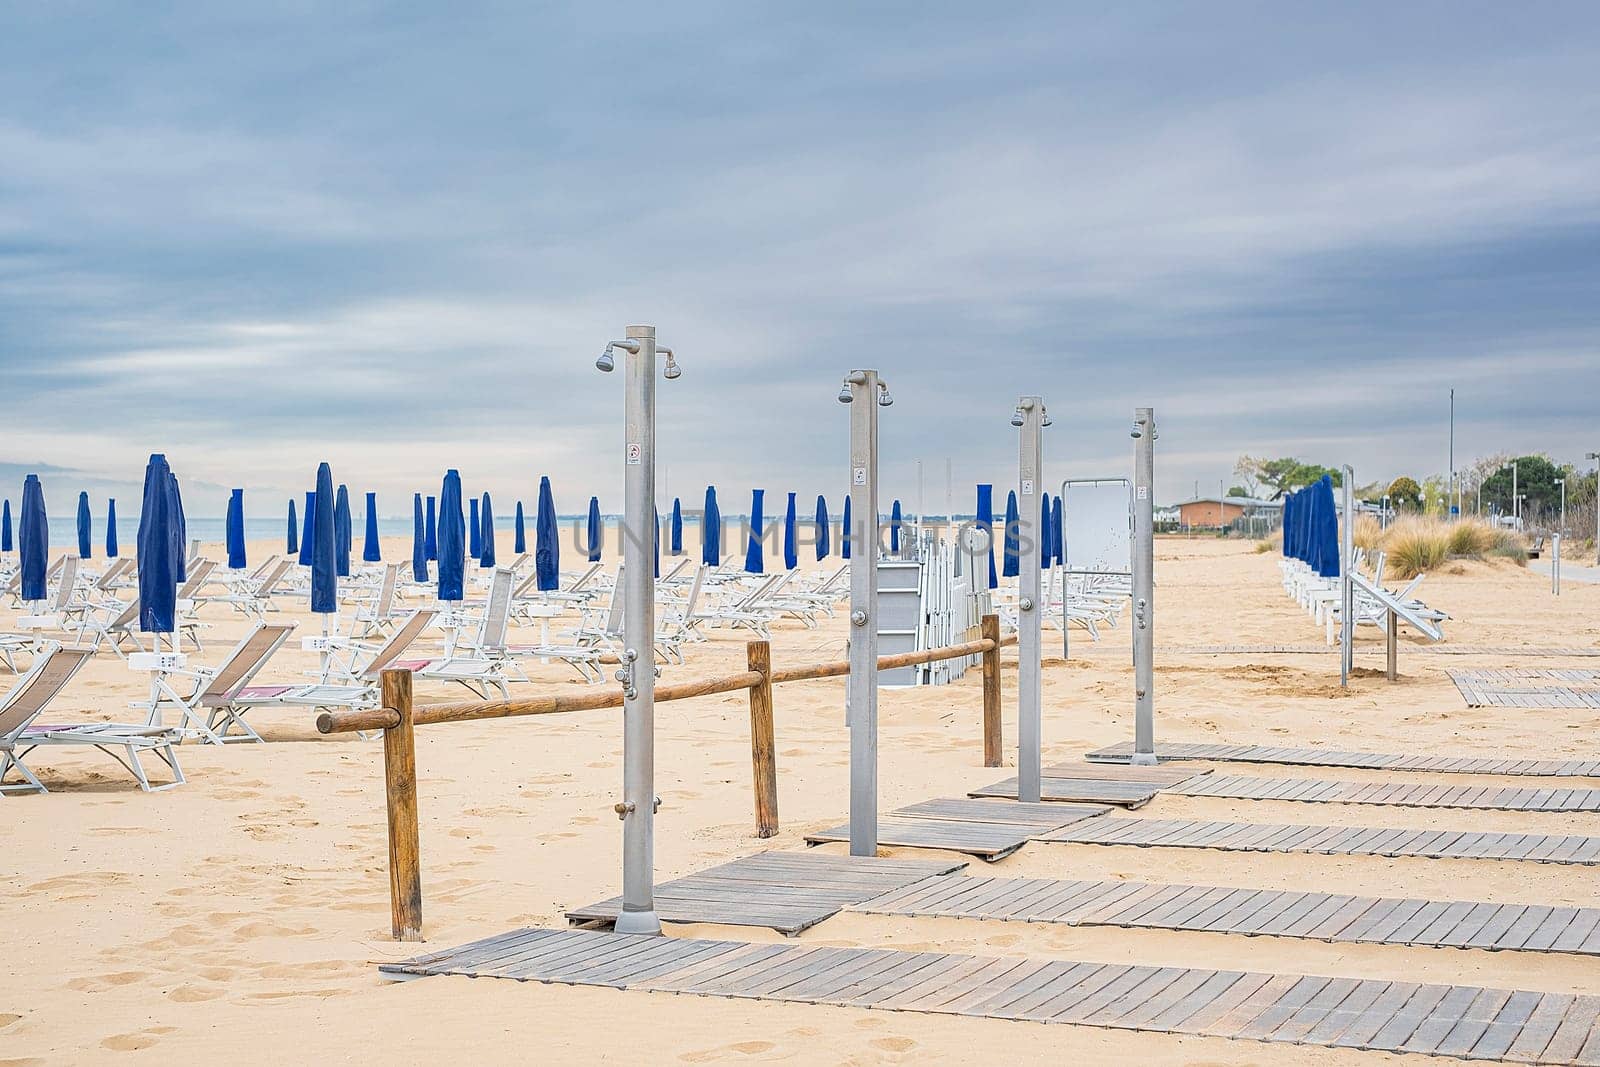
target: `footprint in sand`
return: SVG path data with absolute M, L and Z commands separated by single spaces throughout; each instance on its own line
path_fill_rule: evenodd
M 871 1047 L 888 1052 L 901 1053 L 907 1052 L 917 1047 L 917 1041 L 904 1037 L 883 1037 L 874 1039 L 868 1042 Z
M 151 1047 L 158 1043 L 159 1037 L 147 1031 L 140 1031 L 131 1033 L 111 1036 L 101 1041 L 101 1047 L 114 1051 L 136 1051 Z
M 166 992 L 168 998 L 179 1003 L 198 1003 L 217 999 L 223 995 L 223 990 L 216 988 L 204 987 L 190 983 L 184 983 Z
M 0 1029 L 4 1029 L 10 1026 L 22 1018 L 21 1014 L 7 1013 L 0 1013 Z
M 693 1063 L 706 1062 L 728 1058 L 726 1054 L 731 1052 L 741 1055 L 755 1055 L 773 1050 L 777 1046 L 773 1042 L 758 1040 L 749 1040 L 730 1044 L 713 1049 L 684 1053 L 679 1056 L 680 1061 Z
M 146 972 L 128 971 L 76 978 L 66 983 L 66 987 L 75 991 L 94 993 L 138 982 L 147 977 Z

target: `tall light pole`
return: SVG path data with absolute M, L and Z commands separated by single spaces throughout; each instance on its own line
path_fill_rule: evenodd
M 1342 470 L 1342 483 L 1343 523 L 1341 547 L 1341 688 L 1347 688 L 1350 674 L 1353 668 L 1354 590 L 1352 569 L 1354 547 L 1353 540 L 1354 501 L 1353 494 L 1354 475 L 1352 466 L 1345 465 Z
M 628 325 L 625 340 L 610 342 L 596 361 L 597 368 L 608 373 L 615 369 L 614 350 L 624 351 L 625 387 L 624 640 L 622 664 L 615 676 L 623 687 L 624 793 L 622 802 L 613 806 L 624 828 L 622 905 L 614 928 L 620 933 L 661 934 L 661 925 L 653 901 L 653 818 L 659 802 L 654 785 L 654 589 L 653 572 L 655 521 L 655 377 L 657 353 L 665 356 L 664 377 L 675 380 L 681 373 L 671 348 L 657 345 L 654 325 Z
M 1042 467 L 1042 427 L 1049 424 L 1043 399 L 1037 396 L 1020 397 L 1010 423 L 1019 429 L 1018 499 L 1023 528 L 1029 534 L 1019 538 L 1018 642 L 1019 658 L 1018 707 L 1018 801 L 1035 802 L 1041 801 L 1041 690 L 1042 686 L 1041 623 L 1043 608 L 1041 603 L 1040 482 Z
M 1454 458 L 1454 388 L 1449 389 L 1449 469 L 1450 473 L 1446 504 L 1448 514 L 1455 518 L 1459 513 L 1459 496 Z
M 1596 509 L 1596 526 L 1594 539 L 1596 547 L 1596 565 L 1600 567 L 1600 474 L 1597 474 L 1597 480 L 1595 497 Z M 1586 459 L 1600 461 L 1600 452 L 1591 452 L 1586 454 Z
M 1135 440 L 1134 487 L 1134 541 L 1132 557 L 1134 611 L 1133 645 L 1136 695 L 1135 716 L 1135 743 L 1131 762 L 1135 765 L 1155 765 L 1157 761 L 1154 745 L 1153 714 L 1153 471 L 1154 467 L 1153 444 L 1158 437 L 1153 408 L 1135 408 L 1131 435 Z
M 876 856 L 877 846 L 877 753 L 878 643 L 876 618 L 880 532 L 878 505 L 878 409 L 893 403 L 886 384 L 879 379 L 876 369 L 851 370 L 837 398 L 850 406 L 850 494 L 852 510 L 850 592 L 849 674 L 847 688 L 847 707 L 850 738 L 849 852 L 854 856 Z
M 1555 595 L 1560 595 L 1560 578 L 1562 542 L 1565 535 L 1565 518 L 1566 478 L 1556 479 L 1556 483 L 1560 488 L 1560 505 L 1558 529 L 1553 538 L 1552 555 L 1552 569 L 1553 591 Z
M 1513 461 L 1511 465 L 1513 476 L 1513 488 L 1512 497 L 1514 521 L 1517 529 L 1521 530 L 1521 516 L 1520 497 L 1518 493 L 1518 471 L 1517 462 Z

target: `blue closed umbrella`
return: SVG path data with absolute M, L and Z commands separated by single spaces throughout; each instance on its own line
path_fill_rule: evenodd
M 298 559 L 298 563 L 303 566 L 310 566 L 312 562 L 313 549 L 316 496 L 316 492 L 307 492 L 303 514 L 302 531 Z
M 452 468 L 446 472 L 440 495 L 437 528 L 438 593 L 440 601 L 461 601 L 464 597 L 466 533 L 459 473 Z
M 1052 558 L 1052 520 L 1051 499 L 1049 493 L 1042 493 L 1040 503 L 1041 508 L 1038 527 L 1039 549 L 1038 556 L 1041 569 L 1046 570 L 1050 569 Z
M 0 507 L 0 552 L 9 552 L 14 551 L 12 519 L 10 502 L 7 498 Z
M 105 550 L 107 558 L 117 558 L 119 551 L 119 546 L 116 516 L 116 502 L 114 498 L 109 498 L 107 505 L 107 516 L 105 542 Z
M 849 561 L 852 557 L 852 500 L 851 496 L 846 496 L 843 504 L 840 541 L 841 549 L 841 558 Z
M 485 492 L 482 496 L 480 512 L 481 531 L 480 540 L 480 553 L 478 560 L 480 567 L 492 568 L 496 565 L 495 536 L 491 499 L 489 493 Z
M 523 504 L 519 499 L 516 504 L 514 531 L 514 551 L 520 555 L 527 552 Z
M 721 558 L 721 542 L 722 524 L 715 488 L 708 485 L 705 496 L 705 503 L 701 521 L 702 553 L 702 563 L 707 566 L 714 567 L 719 565 Z
M 226 535 L 227 567 L 234 570 L 244 569 L 247 565 L 243 509 L 243 488 L 236 488 L 232 490 L 227 506 L 225 530 Z
M 286 543 L 286 554 L 298 557 L 299 551 L 298 530 L 295 501 L 292 497 L 288 502 L 288 509 Z
M 180 583 L 187 581 L 187 545 L 186 522 L 177 475 L 169 473 L 169 488 L 172 498 L 173 527 L 172 531 L 171 548 L 174 556 L 177 580 Z
M 436 498 L 429 495 L 426 499 L 425 546 L 428 560 L 435 560 L 439 558 L 438 553 L 436 515 Z
M 1020 519 L 1015 491 L 1009 491 L 1005 514 L 1004 545 L 1002 572 L 1002 577 L 1017 577 L 1020 572 Z
M 744 568 L 746 572 L 754 574 L 764 574 L 763 544 L 762 539 L 764 490 L 755 488 L 752 492 L 752 499 L 746 557 Z
M 830 526 L 827 508 L 824 495 L 819 494 L 817 498 L 815 515 L 816 535 L 816 560 L 821 561 L 826 559 L 830 552 Z
M 1331 477 L 1325 474 L 1319 485 L 1319 493 L 1322 499 L 1321 553 L 1322 563 L 1319 573 L 1323 578 L 1339 577 L 1341 573 L 1341 553 L 1339 543 L 1339 521 Z
M 80 492 L 77 508 L 76 521 L 79 555 L 80 559 L 90 559 L 92 555 L 92 522 L 87 492 Z
M 589 562 L 598 562 L 602 559 L 603 537 L 603 529 L 598 498 L 592 495 L 589 504 L 587 520 L 587 558 Z
M 46 575 L 49 543 L 48 524 L 42 485 L 37 475 L 30 474 L 25 478 L 19 521 L 18 537 L 21 572 L 20 595 L 23 602 L 42 601 L 47 597 Z
M 337 489 L 334 514 L 336 523 L 335 540 L 335 562 L 337 577 L 348 578 L 351 574 L 352 522 L 349 504 L 349 497 L 346 485 L 340 484 Z
M 787 502 L 783 534 L 784 538 L 783 549 L 785 568 L 793 571 L 797 566 L 798 551 L 797 538 L 796 494 L 790 491 L 787 495 Z
M 892 503 L 890 527 L 890 549 L 893 554 L 899 555 L 901 548 L 902 527 L 903 523 L 901 502 L 896 498 Z
M 174 633 L 176 618 L 176 591 L 178 579 L 172 547 L 176 517 L 173 513 L 172 476 L 164 454 L 152 454 L 147 464 L 136 543 L 140 623 L 141 632 L 157 633 Z
M 681 502 L 680 498 L 674 498 L 671 516 L 670 537 L 670 551 L 673 556 L 683 555 L 682 539 L 683 525 Z
M 993 488 L 991 484 L 978 484 L 977 489 L 977 502 L 975 522 L 984 532 L 988 541 L 987 557 L 988 561 L 988 588 L 993 589 L 998 587 L 999 582 L 995 562 L 993 539 L 993 511 L 992 496 Z
M 559 589 L 559 538 L 556 510 L 549 478 L 541 476 L 536 514 L 535 549 L 536 584 L 540 591 L 553 591 Z
M 652 533 L 653 537 L 653 578 L 660 579 L 660 573 L 661 521 L 658 509 L 653 511 Z
M 1065 556 L 1063 510 L 1062 498 L 1058 495 L 1052 500 L 1052 517 L 1050 525 L 1051 545 L 1051 558 L 1056 565 L 1065 565 Z
M 421 493 L 414 493 L 413 538 L 412 563 L 413 567 L 413 581 L 420 583 L 429 581 L 423 502 Z
M 312 612 L 327 615 L 337 613 L 338 543 L 338 525 L 336 496 L 329 463 L 324 462 L 319 465 L 312 508 L 313 524 L 311 540 L 311 586 L 310 607 Z
M 470 554 L 475 559 L 481 558 L 482 548 L 482 531 L 479 513 L 479 499 L 475 497 L 469 500 L 468 533 Z
M 379 540 L 378 519 L 376 512 L 376 492 L 367 492 L 365 496 L 365 520 L 364 543 L 362 558 L 364 562 L 381 562 L 382 558 Z

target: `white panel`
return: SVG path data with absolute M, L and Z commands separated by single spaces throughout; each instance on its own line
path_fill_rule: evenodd
M 1131 483 L 1125 479 L 1096 479 L 1092 480 L 1069 480 L 1062 483 L 1063 523 L 1065 530 L 1065 568 L 1069 573 L 1131 574 L 1132 530 Z

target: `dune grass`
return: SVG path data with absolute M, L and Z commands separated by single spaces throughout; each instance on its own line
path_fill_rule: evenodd
M 1407 517 L 1396 522 L 1381 534 L 1374 545 L 1387 553 L 1387 575 L 1400 579 L 1407 579 L 1434 569 L 1453 559 L 1482 559 L 1492 556 L 1508 558 L 1525 565 L 1527 557 L 1526 545 L 1520 535 L 1475 519 L 1447 522 L 1435 518 Z

